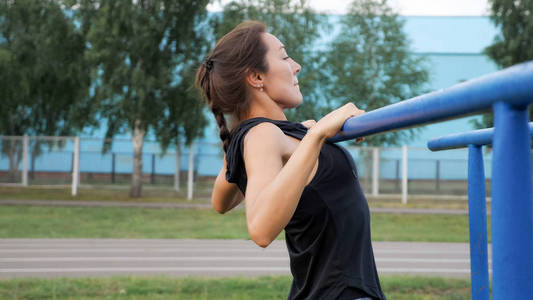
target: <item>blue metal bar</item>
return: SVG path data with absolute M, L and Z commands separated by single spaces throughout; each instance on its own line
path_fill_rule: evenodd
M 467 147 L 469 145 L 476 145 L 481 146 L 485 145 L 492 144 L 492 141 L 494 132 L 494 128 L 488 128 L 486 129 L 476 130 L 472 131 L 448 135 L 432 139 L 428 143 L 428 148 L 432 151 L 436 151 L 454 149 Z M 529 134 L 533 136 L 533 122 L 529 122 Z
M 494 105 L 495 127 L 493 145 L 492 195 L 492 206 L 491 215 L 492 225 L 493 265 L 493 299 L 531 299 L 533 292 L 533 285 L 531 281 L 533 277 L 533 204 L 531 182 L 531 143 L 528 128 L 528 117 L 527 106 L 514 106 L 507 103 L 499 102 Z M 529 97 L 533 99 L 533 93 Z
M 529 282 L 533 276 L 533 209 L 531 167 L 531 144 L 528 130 L 527 105 L 533 102 L 533 62 L 527 62 L 459 84 L 447 89 L 423 95 L 375 110 L 347 120 L 339 134 L 329 140 L 336 142 L 412 126 L 449 119 L 493 108 L 495 112 L 495 128 L 493 138 L 494 159 L 492 180 L 493 270 L 493 299 L 529 299 L 533 294 L 533 285 Z
M 491 108 L 494 103 L 502 101 L 516 105 L 526 105 L 533 102 L 533 62 L 528 62 L 458 84 L 446 89 L 426 94 L 377 109 L 366 113 L 360 116 L 348 119 L 345 123 L 341 132 L 329 140 L 335 142 L 371 135 L 382 132 L 453 118 Z
M 482 146 L 474 145 L 469 145 L 468 170 L 468 186 L 469 220 L 470 252 L 471 276 L 471 289 L 472 299 L 479 300 L 490 300 L 489 289 L 488 254 L 487 237 L 487 224 L 486 203 L 485 180 L 482 150 Z
M 469 220 L 470 234 L 471 279 L 472 283 L 472 299 L 489 299 L 487 243 L 486 212 L 485 179 L 483 168 L 483 163 L 481 149 L 483 145 L 491 144 L 493 139 L 494 132 L 494 128 L 478 130 L 468 132 L 449 135 L 433 139 L 428 142 L 428 148 L 433 151 L 461 148 L 468 146 L 469 150 L 468 171 Z M 528 124 L 529 137 L 533 135 L 533 122 Z

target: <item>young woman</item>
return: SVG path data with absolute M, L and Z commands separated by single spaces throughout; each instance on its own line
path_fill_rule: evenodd
M 355 165 L 349 154 L 342 147 L 325 141 L 340 131 L 346 119 L 365 113 L 350 103 L 333 111 L 317 122 L 307 121 L 302 124 L 287 121 L 283 109 L 297 107 L 302 101 L 297 76 L 302 67 L 289 57 L 283 44 L 274 36 L 266 31 L 265 25 L 259 22 L 249 21 L 241 24 L 219 40 L 212 52 L 199 68 L 196 77 L 196 84 L 206 99 L 217 121 L 225 153 L 224 164 L 215 182 L 212 197 L 213 206 L 219 213 L 225 213 L 245 200 L 247 226 L 251 238 L 258 246 L 267 247 L 284 229 L 290 258 L 290 264 L 293 281 L 288 299 L 385 299 L 378 279 L 370 237 L 370 225 L 368 205 L 359 185 Z M 231 132 L 226 123 L 225 115 L 229 116 L 233 126 Z

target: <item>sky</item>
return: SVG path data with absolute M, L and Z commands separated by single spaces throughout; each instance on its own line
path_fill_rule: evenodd
M 489 9 L 488 0 L 389 0 L 391 7 L 401 15 L 408 16 L 485 16 L 489 15 Z M 311 7 L 320 12 L 332 14 L 344 14 L 350 1 L 348 0 L 309 0 Z M 230 0 L 215 0 L 215 3 L 209 5 L 207 10 L 214 11 L 220 11 L 224 4 L 232 1 Z

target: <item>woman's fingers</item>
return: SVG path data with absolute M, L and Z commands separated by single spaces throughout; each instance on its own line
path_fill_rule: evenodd
M 349 117 L 356 117 L 366 112 L 357 108 L 355 104 L 351 103 L 348 103 L 329 113 L 312 127 L 319 132 L 327 138 L 335 135 L 341 130 L 343 125 Z
M 302 125 L 309 129 L 309 128 L 313 127 L 316 123 L 316 121 L 314 120 L 307 120 L 300 123 L 302 124 Z
M 359 116 L 365 113 L 365 110 L 358 109 L 353 103 L 347 103 L 345 106 L 349 113 L 349 117 L 347 118 L 355 117 Z M 356 142 L 359 143 L 365 140 L 364 136 L 360 138 L 356 138 Z

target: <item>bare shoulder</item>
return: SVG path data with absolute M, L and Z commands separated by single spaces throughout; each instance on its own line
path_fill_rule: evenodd
M 272 123 L 265 122 L 252 127 L 245 137 L 244 142 L 244 151 L 243 155 L 247 177 L 246 197 L 247 201 L 253 198 L 262 190 L 274 179 L 283 167 L 283 154 L 286 149 L 286 138 L 282 130 Z
M 286 145 L 286 137 L 282 130 L 274 124 L 267 122 L 263 122 L 251 128 L 244 138 L 244 152 L 245 160 L 251 156 L 262 156 L 260 155 L 249 155 L 253 153 L 270 156 L 271 155 L 281 155 Z

